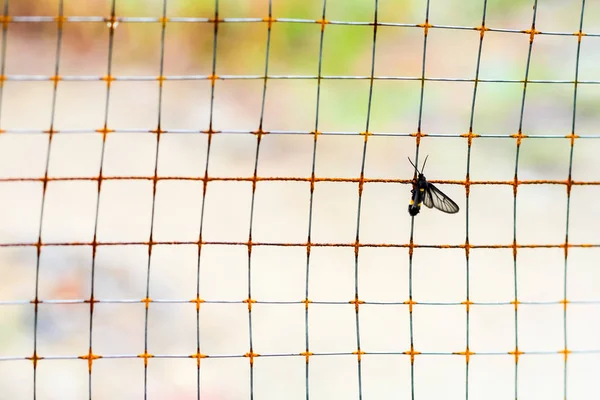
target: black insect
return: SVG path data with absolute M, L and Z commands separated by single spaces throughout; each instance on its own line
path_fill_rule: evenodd
M 408 207 L 409 215 L 414 216 L 418 214 L 423 203 L 429 208 L 435 208 L 446 213 L 454 214 L 458 212 L 459 208 L 457 204 L 432 184 L 427 181 L 423 173 L 427 157 L 426 158 L 420 173 L 416 165 L 409 159 L 409 161 L 415 169 L 415 176 L 413 179 L 411 193 L 412 197 Z

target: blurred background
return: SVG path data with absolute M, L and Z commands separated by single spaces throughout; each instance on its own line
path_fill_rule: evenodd
M 255 353 L 252 395 L 257 399 L 305 399 L 331 399 L 386 399 L 411 398 L 411 379 L 416 399 L 465 399 L 486 399 L 527 398 L 564 399 L 588 399 L 600 396 L 600 385 L 595 373 L 600 357 L 600 253 L 598 247 L 570 248 L 566 265 L 563 248 L 519 249 L 515 276 L 512 249 L 472 249 L 468 273 L 463 249 L 416 248 L 410 283 L 408 249 L 400 247 L 361 247 L 358 262 L 359 326 L 354 312 L 355 264 L 353 247 L 313 247 L 307 284 L 307 258 L 304 246 L 254 246 L 248 271 L 248 248 L 240 245 L 203 245 L 198 275 L 198 251 L 197 242 L 203 206 L 202 238 L 206 241 L 247 242 L 250 233 L 252 182 L 227 180 L 209 182 L 204 200 L 201 177 L 252 177 L 257 151 L 256 134 L 214 134 L 209 148 L 205 129 L 256 132 L 263 114 L 263 130 L 296 132 L 262 136 L 256 174 L 261 177 L 311 177 L 315 128 L 319 130 L 313 173 L 322 178 L 359 178 L 363 156 L 364 130 L 370 130 L 363 172 L 366 178 L 412 179 L 413 170 L 405 157 L 414 157 L 419 114 L 424 29 L 414 26 L 379 26 L 374 57 L 374 76 L 410 78 L 374 80 L 370 116 L 368 110 L 370 79 L 322 79 L 317 113 L 317 79 L 321 30 L 323 0 L 272 0 L 272 17 L 309 21 L 272 23 L 267 74 L 288 78 L 267 80 L 263 111 L 263 79 L 242 79 L 265 74 L 269 10 L 268 0 L 219 0 L 218 17 L 253 20 L 219 23 L 215 55 L 214 23 L 167 21 L 164 33 L 164 76 L 175 77 L 160 84 L 163 0 L 116 0 L 115 14 L 120 20 L 109 52 L 111 1 L 4 0 L 4 14 L 12 18 L 3 31 L 3 81 L 0 111 L 0 189 L 0 399 L 66 399 L 89 397 L 87 355 L 91 341 L 94 353 L 106 357 L 93 362 L 91 392 L 94 399 L 185 399 L 236 400 L 251 397 L 250 338 Z M 576 113 L 573 102 L 578 36 L 536 34 L 530 64 L 528 86 L 523 116 L 524 139 L 519 152 L 520 180 L 566 180 L 593 182 L 600 182 L 600 85 L 600 36 L 582 36 Z M 518 244 L 564 244 L 568 206 L 565 185 L 522 185 L 518 189 L 516 223 L 513 219 L 513 188 L 509 185 L 472 185 L 467 219 L 463 186 L 439 184 L 462 208 L 456 216 L 426 209 L 414 220 L 414 243 L 424 245 L 464 245 L 468 222 L 469 242 L 475 245 L 511 245 L 515 228 Z M 475 30 L 431 28 L 428 35 L 424 76 L 460 81 L 426 81 L 422 107 L 421 132 L 449 136 L 422 138 L 419 158 L 429 155 L 425 176 L 435 180 L 463 180 L 467 170 L 467 139 L 456 136 L 469 131 L 480 32 Z M 472 141 L 470 171 L 471 180 L 513 180 L 517 141 L 507 136 L 518 132 L 529 45 L 528 33 L 485 32 L 479 78 L 506 82 L 479 83 L 472 131 L 483 136 Z M 309 230 L 310 182 L 274 180 L 257 183 L 252 218 L 252 241 L 265 243 L 306 243 Z M 407 183 L 366 183 L 361 198 L 359 240 L 368 244 L 408 244 L 412 223 L 406 210 L 411 188 Z M 315 243 L 354 243 L 357 233 L 358 183 L 321 181 L 315 185 L 310 239 Z M 373 51 L 373 26 L 326 24 L 321 59 L 323 76 L 370 77 Z M 405 24 L 424 24 L 427 3 L 431 25 L 481 27 L 484 0 L 379 0 L 378 21 Z M 575 185 L 571 191 L 568 239 L 572 244 L 600 244 L 598 185 Z M 535 26 L 540 32 L 578 32 L 581 15 L 581 0 L 539 0 Z M 486 4 L 486 27 L 513 30 L 531 29 L 534 2 L 490 0 Z M 325 13 L 327 21 L 373 22 L 374 0 L 327 0 Z M 168 0 L 166 17 L 215 18 L 215 1 Z M 92 283 L 92 248 L 88 245 L 34 246 L 9 245 L 37 243 L 40 232 L 42 243 L 111 242 L 97 248 L 93 281 L 95 304 L 90 332 L 90 298 Z M 586 3 L 582 32 L 600 34 L 600 2 Z M 412 380 L 409 355 L 411 332 L 407 302 L 412 287 L 414 305 L 412 333 L 416 355 Z M 65 17 L 100 17 L 59 25 L 54 19 L 16 17 L 57 17 L 61 8 Z M 38 356 L 53 358 L 39 361 L 35 386 L 32 362 L 35 335 Z M 578 133 L 570 166 L 570 139 L 538 137 L 570 135 Z M 195 358 L 198 331 L 201 351 L 200 388 Z M 471 352 L 467 385 L 464 353 L 468 337 Z M 247 304 L 249 282 L 254 301 L 250 329 Z M 360 383 L 357 364 L 357 335 L 363 352 Z M 104 180 L 99 197 L 97 181 L 71 178 L 97 178 L 101 167 Z M 216 79 L 211 113 L 211 76 L 215 56 Z M 303 301 L 307 286 L 310 304 L 307 328 Z M 468 290 L 472 305 L 468 325 L 464 304 Z M 312 353 L 306 379 L 305 337 Z M 145 385 L 142 352 L 150 352 Z M 41 301 L 34 330 L 36 285 Z M 108 64 L 113 80 L 106 108 Z M 514 293 L 520 301 L 515 335 Z M 521 355 L 515 381 L 516 336 Z M 143 302 L 147 292 L 151 299 L 147 321 Z M 99 132 L 105 122 L 110 130 L 105 142 Z M 196 315 L 197 286 L 204 302 Z M 164 131 L 158 146 L 155 132 L 159 122 Z M 50 177 L 45 196 L 39 178 Z M 151 178 L 156 170 L 159 179 L 154 192 Z M 149 261 L 150 230 L 155 244 Z M 49 143 L 49 127 L 59 131 Z M 569 299 L 566 317 L 560 300 Z M 574 352 L 564 361 L 565 346 Z M 55 71 L 62 77 L 54 90 Z

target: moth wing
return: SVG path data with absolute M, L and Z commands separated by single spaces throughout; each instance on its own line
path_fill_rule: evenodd
M 425 192 L 425 196 L 423 202 L 428 208 L 435 208 L 443 212 L 452 214 L 458 212 L 459 208 L 457 204 L 432 184 L 428 182 Z

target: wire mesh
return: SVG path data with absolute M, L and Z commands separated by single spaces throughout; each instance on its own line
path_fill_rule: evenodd
M 599 306 L 596 277 L 592 272 L 590 278 L 577 268 L 593 263 L 595 254 L 591 253 L 600 246 L 593 228 L 586 227 L 599 216 L 579 216 L 577 240 L 568 240 L 574 236 L 572 193 L 577 187 L 596 191 L 600 181 L 587 158 L 583 163 L 582 172 L 574 173 L 575 145 L 582 139 L 587 146 L 600 136 L 593 128 L 587 133 L 580 133 L 577 104 L 582 86 L 595 89 L 600 79 L 579 80 L 582 42 L 595 41 L 600 34 L 584 30 L 584 18 L 593 18 L 584 1 L 569 3 L 568 8 L 578 8 L 578 31 L 537 30 L 538 9 L 547 6 L 531 1 L 530 24 L 520 29 L 487 26 L 490 12 L 487 0 L 476 2 L 480 26 L 445 25 L 430 23 L 431 8 L 440 6 L 429 0 L 424 2 L 423 22 L 403 23 L 402 18 L 381 11 L 381 1 L 372 1 L 372 18 L 368 20 L 328 19 L 332 1 L 320 0 L 318 18 L 278 18 L 272 1 L 266 2 L 266 17 L 223 17 L 219 0 L 212 1 L 213 13 L 201 17 L 171 16 L 169 7 L 174 3 L 162 0 L 160 14 L 150 17 L 118 15 L 121 2 L 111 0 L 109 15 L 80 16 L 66 14 L 64 0 L 58 0 L 55 15 L 15 15 L 11 1 L 4 0 L 2 23 L 2 57 L 0 66 L 0 147 L 5 146 L 5 155 L 11 162 L 26 168 L 10 157 L 17 147 L 6 141 L 11 137 L 42 138 L 46 142 L 41 152 L 30 151 L 36 157 L 43 153 L 42 174 L 23 174 L 7 165 L 0 175 L 0 195 L 6 199 L 15 194 L 17 185 L 35 185 L 39 192 L 25 192 L 27 200 L 39 195 L 40 201 L 35 212 L 30 208 L 23 212 L 35 215 L 35 237 L 25 234 L 27 221 L 22 213 L 15 212 L 14 224 L 7 223 L 7 233 L 0 242 L 0 250 L 35 252 L 33 298 L 7 291 L 0 299 L 0 308 L 31 307 L 31 326 L 7 312 L 1 319 L 11 333 L 14 325 L 19 339 L 31 338 L 31 347 L 15 344 L 18 340 L 9 336 L 6 345 L 0 345 L 0 368 L 5 368 L 0 381 L 12 398 L 45 398 L 70 390 L 72 398 L 128 397 L 133 392 L 146 398 L 503 398 L 509 390 L 511 398 L 548 394 L 548 398 L 584 398 L 596 390 L 593 378 L 586 378 L 584 370 L 598 361 L 600 343 L 580 335 L 585 319 L 593 336 L 600 312 L 594 309 L 582 314 L 571 310 L 578 306 Z M 382 146 L 398 146 L 403 155 L 413 151 L 416 166 L 423 154 L 423 143 L 459 142 L 466 159 L 460 156 L 445 159 L 460 165 L 464 179 L 430 179 L 431 183 L 465 188 L 464 207 L 459 217 L 438 216 L 427 210 L 416 218 L 390 216 L 400 208 L 403 214 L 411 182 L 410 167 L 391 172 L 386 169 L 370 172 L 369 157 L 384 157 L 381 149 L 372 151 L 374 140 L 386 140 Z M 89 201 L 93 215 L 93 228 L 89 239 L 78 233 L 65 239 L 47 239 L 48 209 L 52 203 L 49 187 L 57 184 L 72 185 L 77 183 L 94 185 L 94 196 Z M 316 74 L 272 74 L 275 62 L 272 54 L 276 33 L 274 27 L 283 25 L 318 26 Z M 55 64 L 50 74 L 14 73 L 8 66 L 12 61 L 7 51 L 14 39 L 9 33 L 17 26 L 55 26 L 56 40 L 53 42 Z M 261 74 L 220 73 L 221 28 L 232 25 L 257 25 L 266 31 Z M 436 57 L 428 47 L 431 32 L 465 32 L 478 35 L 473 77 L 429 76 L 430 57 Z M 177 24 L 210 28 L 209 73 L 167 74 L 167 31 Z M 99 25 L 107 38 L 107 64 L 99 74 L 66 73 L 61 62 L 65 52 L 65 28 L 72 24 Z M 368 66 L 368 75 L 323 75 L 328 30 L 336 26 L 349 30 L 360 26 L 369 29 L 369 51 L 363 56 Z M 527 100 L 532 87 L 558 85 L 567 89 L 573 102 L 568 114 L 570 131 L 561 133 L 528 132 L 525 122 Z M 396 82 L 418 83 L 415 131 L 375 130 L 376 85 Z M 131 198 L 132 209 L 142 207 L 140 198 L 149 198 L 146 238 L 132 239 L 125 235 L 111 241 L 106 233 L 119 231 L 124 225 L 103 226 L 102 213 L 119 205 L 107 199 L 107 185 L 121 183 L 131 187 L 137 183 L 150 185 L 143 195 Z M 115 47 L 119 42 L 115 34 L 129 25 L 159 26 L 158 74 L 147 74 L 143 66 L 134 66 L 132 74 L 114 73 Z M 367 84 L 364 129 L 324 129 L 324 96 L 326 82 L 363 82 Z M 468 126 L 459 132 L 445 129 L 431 130 L 423 122 L 429 87 L 442 83 L 469 84 Z M 288 124 L 285 129 L 267 129 L 268 95 L 274 82 L 295 82 L 312 85 L 311 95 L 297 98 L 314 109 L 314 124 L 309 129 Z M 57 122 L 59 97 L 63 85 L 68 82 L 95 82 L 103 85 L 103 103 L 95 106 L 103 110 L 101 127 L 87 123 L 87 120 L 77 128 L 63 128 Z M 377 75 L 379 40 L 383 28 L 419 32 L 420 75 Z M 523 77 L 519 79 L 481 78 L 482 63 L 487 34 L 512 35 L 528 39 Z M 301 218 L 291 218 L 292 223 L 304 229 L 294 240 L 285 240 L 276 216 L 267 223 L 260 207 L 260 184 L 302 184 L 305 200 Z M 519 91 L 516 131 L 484 131 L 476 128 L 481 84 L 516 86 Z M 217 114 L 224 106 L 217 97 L 219 85 L 228 82 L 260 82 L 258 126 L 243 124 L 244 128 L 220 126 Z M 542 37 L 564 37 L 577 42 L 573 79 L 529 79 L 536 40 Z M 174 128 L 165 123 L 165 86 L 171 82 L 206 85 L 202 92 L 208 94 L 208 104 L 194 105 L 196 112 L 208 110 L 206 123 L 192 128 Z M 115 94 L 115 84 L 140 81 L 154 85 L 157 109 L 144 111 L 154 120 L 150 128 L 127 124 L 135 109 L 121 119 L 122 126 L 112 123 L 111 107 L 120 94 Z M 568 142 L 568 171 L 565 179 L 539 177 L 522 179 L 522 147 L 524 143 Z M 144 279 L 140 291 L 127 288 L 98 294 L 98 270 L 110 269 L 99 261 L 101 250 L 115 247 L 117 259 L 127 258 L 125 248 L 141 249 L 146 254 L 143 273 L 134 276 L 124 267 L 113 274 L 130 274 L 134 281 Z M 87 135 L 99 139 L 98 174 L 78 174 L 68 167 L 62 175 L 51 173 L 58 139 Z M 274 155 L 264 155 L 268 137 L 307 138 L 307 175 L 279 173 L 279 163 L 285 163 L 274 156 L 274 174 L 261 174 L 261 161 Z M 17 88 L 7 94 L 7 85 L 52 84 L 48 124 L 6 122 L 14 110 L 5 106 L 21 90 L 25 93 L 19 102 L 30 101 L 36 95 Z M 194 198 L 189 192 L 176 193 L 199 201 L 182 211 L 184 220 L 194 219 L 194 238 L 158 233 L 174 217 L 177 205 L 168 205 L 166 217 L 161 217 L 160 185 L 171 182 L 197 184 Z M 477 168 L 473 168 L 473 145 L 487 141 L 509 143 L 515 152 L 514 171 L 511 176 L 471 179 Z M 65 343 L 49 347 L 52 306 L 85 306 L 86 331 L 79 335 L 86 339 L 86 352 L 75 352 L 64 344 L 77 335 L 66 330 L 56 336 Z M 154 281 L 167 280 L 184 263 L 171 260 L 168 252 L 164 260 L 155 254 L 166 248 L 192 249 L 194 297 L 179 295 L 179 286 L 163 298 L 152 290 Z M 194 150 L 193 158 L 200 160 L 197 174 L 165 174 L 161 170 L 164 163 L 176 163 L 180 153 L 162 162 L 169 137 L 200 137 L 204 144 L 203 153 Z M 317 204 L 324 199 L 317 195 L 319 185 L 350 185 L 356 198 L 333 195 L 335 205 L 328 211 L 333 214 L 352 202 L 353 214 L 326 221 L 347 234 L 338 239 L 319 233 L 316 225 L 323 212 Z M 182 351 L 182 347 L 153 346 L 153 330 L 169 329 L 168 313 L 175 313 L 173 306 L 193 306 L 195 314 L 191 325 L 189 312 L 185 318 L 187 325 L 170 328 L 193 331 L 194 351 Z M 146 146 L 149 154 L 148 173 L 128 173 L 143 169 L 107 167 L 109 139 L 132 133 L 135 145 L 120 155 L 138 160 L 132 152 L 142 148 L 141 137 L 152 140 Z M 118 351 L 101 351 L 107 348 L 105 340 L 118 342 L 118 335 L 128 336 L 123 324 L 107 329 L 105 320 L 135 319 L 128 314 L 103 316 L 97 310 L 105 305 L 143 305 L 143 319 L 134 321 L 143 326 L 142 339 L 124 340 Z M 61 259 L 44 272 L 44 255 L 63 249 L 82 249 L 90 259 L 85 273 L 89 295 L 81 287 L 73 294 L 69 276 L 79 270 L 69 270 L 68 275 L 55 266 L 66 262 Z M 280 299 L 260 299 L 265 284 L 278 286 L 276 268 L 283 269 L 301 259 L 301 294 L 290 297 L 279 291 Z M 327 147 L 325 139 L 354 140 L 356 156 L 351 163 L 356 174 L 346 171 L 343 166 L 319 176 L 319 154 L 352 152 L 344 146 Z M 547 327 L 536 314 L 541 306 L 560 307 L 560 346 L 546 344 L 543 331 L 524 334 L 527 323 Z M 473 189 L 512 188 L 512 199 L 504 197 L 503 201 L 512 203 L 509 221 L 489 220 L 489 215 L 499 212 L 493 194 L 473 210 Z M 314 309 L 320 306 L 351 307 L 353 344 L 349 347 L 333 326 L 326 325 L 330 316 Z M 210 204 L 209 194 L 217 184 L 246 185 L 247 214 L 237 214 L 229 199 L 242 195 L 231 191 L 220 200 L 225 204 Z M 558 196 L 544 188 L 563 187 L 566 189 L 565 211 L 560 218 L 548 212 L 541 200 L 523 201 L 522 190 L 531 187 L 539 198 Z M 389 264 L 398 281 L 391 289 L 393 296 L 378 300 L 377 291 L 384 292 L 385 276 L 375 280 L 376 284 L 362 282 L 369 268 L 377 270 L 377 263 Z M 143 366 L 143 383 L 119 380 L 118 373 L 104 372 L 100 379 L 97 371 L 101 363 L 109 360 L 135 360 L 117 371 L 138 370 Z M 505 271 L 510 268 L 510 296 L 489 300 L 484 291 L 493 290 L 495 273 L 485 269 L 487 263 Z M 523 361 L 534 357 L 560 357 L 560 379 L 539 383 L 540 376 L 556 376 L 556 368 L 549 373 L 539 363 L 523 367 Z M 558 224 L 565 241 L 548 241 L 549 236 L 526 234 L 539 241 L 523 241 L 519 220 L 527 220 L 527 233 L 551 228 Z M 394 211 L 378 204 L 386 204 L 381 196 L 391 196 L 385 191 L 372 191 L 377 194 L 374 206 L 365 193 L 374 186 L 398 187 L 406 198 L 392 198 Z M 464 283 L 454 289 L 461 293 L 456 297 L 441 281 L 449 272 L 439 272 L 450 264 L 456 265 L 464 276 Z M 293 334 L 283 328 L 287 323 L 302 339 L 284 351 L 264 351 L 271 348 L 265 342 Z M 193 376 L 182 367 L 172 367 L 183 379 L 168 375 L 170 367 L 158 366 L 152 376 L 153 364 L 159 360 L 193 361 Z M 244 308 L 244 323 L 226 313 L 211 310 L 203 320 L 202 312 L 212 305 L 238 305 Z M 510 234 L 499 242 L 476 242 L 483 232 L 495 231 L 502 223 L 510 224 Z M 264 314 L 256 309 L 265 305 L 295 316 L 282 322 L 266 323 Z M 248 159 L 249 173 L 235 173 L 241 169 L 223 169 L 224 173 L 211 173 L 214 164 L 236 163 L 235 157 Z M 48 383 L 42 366 L 49 363 L 55 372 L 70 377 L 62 390 Z M 223 162 L 215 153 L 215 144 L 222 136 L 237 155 Z M 246 341 L 242 351 L 240 346 L 219 346 L 216 337 L 234 332 Z M 539 260 L 561 261 L 559 277 L 547 277 L 544 268 L 528 269 L 543 263 Z M 403 321 L 388 332 L 384 321 L 388 314 L 369 314 L 369 307 L 390 308 L 390 318 Z M 72 383 L 81 379 L 70 367 L 62 370 L 58 360 L 74 360 L 80 373 L 85 368 L 86 385 Z M 241 263 L 226 258 L 243 251 L 244 278 L 235 277 L 229 267 Z M 477 366 L 475 360 L 493 356 L 510 361 L 510 366 Z M 286 381 L 279 386 L 273 382 L 280 368 L 286 375 L 302 375 L 300 385 Z M 222 268 L 220 279 L 210 266 L 209 278 L 201 278 L 212 256 Z M 315 290 L 314 278 L 338 262 L 343 268 L 332 268 L 323 284 Z M 8 267 L 6 287 L 18 286 L 19 279 L 25 279 Z M 276 249 L 302 250 L 298 253 L 286 253 L 280 260 L 271 261 L 269 253 Z M 230 364 L 218 370 L 212 360 L 239 360 L 245 361 L 241 368 Z M 481 336 L 492 342 L 495 337 L 510 340 L 510 347 L 481 344 Z M 529 214 L 534 214 L 537 207 L 547 225 L 530 226 Z M 247 231 L 238 234 L 230 221 L 247 218 Z M 242 283 L 245 291 L 244 299 L 238 294 L 232 296 L 227 286 Z M 351 293 L 343 290 L 344 280 L 338 275 L 351 270 Z M 510 309 L 512 321 L 508 323 L 490 309 Z M 560 282 L 560 295 L 543 289 L 552 279 Z M 439 310 L 450 317 L 426 319 L 426 309 Z M 393 220 L 404 235 L 397 235 L 381 227 Z M 324 257 L 319 251 L 339 250 L 351 252 L 351 260 L 339 253 Z M 456 144 L 437 149 L 440 159 L 444 153 L 458 153 Z M 382 217 L 369 230 L 364 227 L 375 219 L 372 208 L 381 209 Z M 278 360 L 279 364 L 261 370 L 258 360 Z M 315 368 L 315 361 L 340 357 L 339 364 L 323 364 Z M 166 311 L 152 323 L 152 310 L 164 305 Z M 286 366 L 279 360 L 290 359 L 303 364 L 295 369 Z M 464 241 L 460 231 L 444 231 L 440 224 L 464 228 Z M 378 254 L 379 259 L 369 261 L 368 251 L 401 251 Z M 17 363 L 29 363 L 23 373 L 10 371 Z M 405 163 L 397 153 L 382 162 Z M 47 296 L 42 288 L 50 282 L 58 287 Z M 585 363 L 572 367 L 574 357 L 590 357 Z M 487 368 L 501 377 L 480 376 L 481 370 Z M 472 323 L 482 317 L 475 310 L 491 316 L 486 322 Z M 164 336 L 174 343 L 183 338 L 172 333 Z M 342 126 L 345 115 L 327 126 Z M 221 287 L 210 279 L 232 280 Z M 17 208 L 27 208 L 23 199 L 14 201 Z M 578 295 L 591 284 L 591 296 Z M 262 269 L 272 263 L 278 264 L 267 274 Z M 69 203 L 58 203 L 58 207 L 68 213 Z M 493 382 L 498 391 L 489 391 L 485 384 Z M 542 113 L 529 118 L 542 121 L 547 116 Z M 116 278 L 108 284 L 120 285 L 125 278 Z M 245 384 L 232 383 L 237 373 Z M 224 327 L 220 330 L 211 325 L 221 320 Z M 573 252 L 586 251 L 573 262 Z M 460 261 L 452 261 L 457 250 L 461 255 Z M 451 107 L 452 93 L 443 105 Z M 580 281 L 573 287 L 568 284 L 571 278 Z M 116 378 L 119 389 L 109 389 Z M 559 158 L 550 152 L 550 164 Z M 21 262 L 8 258 L 7 266 Z M 207 234 L 207 219 L 214 229 Z M 490 287 L 483 285 L 486 278 L 493 282 Z M 433 234 L 418 230 L 420 224 Z M 509 368 L 512 379 L 502 375 Z M 109 190 L 128 191 L 126 186 Z M 406 328 L 401 338 L 398 326 Z M 543 344 L 536 347 L 534 336 Z M 493 147 L 483 149 L 493 155 Z M 147 95 L 134 93 L 134 99 Z M 454 360 L 460 360 L 460 373 Z M 542 251 L 549 251 L 549 257 L 542 256 Z M 478 252 L 487 258 L 473 257 Z M 533 257 L 522 253 L 532 250 Z M 58 219 L 58 231 L 64 228 Z M 384 230 L 379 237 L 373 231 Z M 499 254 L 511 254 L 508 260 Z M 462 344 L 458 348 L 453 344 L 456 340 Z M 511 49 L 504 48 L 506 58 Z M 213 217 L 222 208 L 224 213 Z

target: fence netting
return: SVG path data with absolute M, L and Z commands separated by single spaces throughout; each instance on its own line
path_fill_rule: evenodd
M 409 399 L 587 399 L 600 396 L 596 369 L 600 358 L 600 211 L 599 198 L 600 104 L 600 11 L 598 3 L 581 1 L 412 0 L 271 0 L 141 1 L 1 0 L 0 23 L 0 398 L 15 399 Z M 425 176 L 460 206 L 458 215 L 425 208 L 413 219 L 407 211 L 414 171 L 407 157 L 420 167 L 428 155 Z

